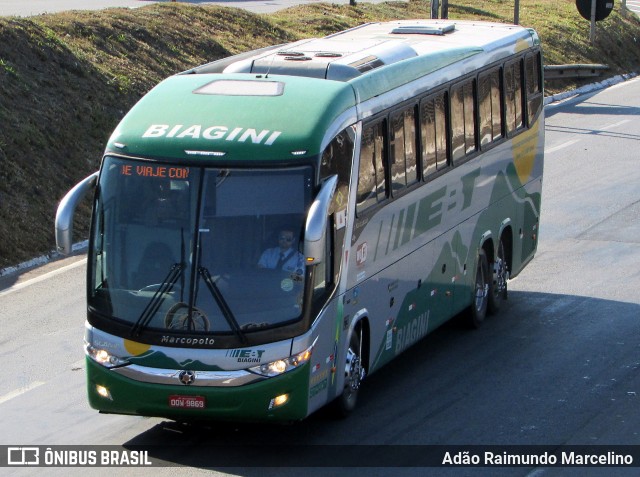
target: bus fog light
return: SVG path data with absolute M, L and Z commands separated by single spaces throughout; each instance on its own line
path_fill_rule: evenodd
M 276 398 L 271 399 L 268 409 L 270 410 L 274 408 L 279 407 L 285 404 L 289 401 L 289 395 L 287 394 L 283 394 L 281 395 L 274 397 Z
M 104 398 L 108 399 L 112 401 L 113 400 L 108 388 L 105 387 L 101 385 L 96 385 L 95 389 L 96 389 L 97 394 Z

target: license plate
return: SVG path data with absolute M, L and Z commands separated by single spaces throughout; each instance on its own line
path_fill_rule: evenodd
M 188 409 L 204 409 L 206 406 L 206 402 L 204 397 L 200 396 L 192 396 L 171 395 L 169 398 L 169 407 L 173 408 Z

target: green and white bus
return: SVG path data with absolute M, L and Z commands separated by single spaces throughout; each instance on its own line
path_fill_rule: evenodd
M 367 24 L 323 38 L 303 40 L 222 59 L 167 78 L 141 99 L 122 120 L 108 142 L 100 170 L 74 187 L 60 203 L 56 220 L 57 247 L 63 252 L 71 250 L 74 208 L 84 195 L 95 189 L 88 261 L 85 347 L 89 404 L 100 412 L 187 419 L 292 421 L 302 419 L 331 401 L 342 414 L 353 410 L 362 380 L 458 313 L 467 311 L 471 325 L 480 326 L 486 314 L 497 311 L 506 295 L 508 279 L 517 275 L 533 257 L 537 245 L 543 166 L 544 129 L 541 45 L 535 31 L 520 26 L 465 21 L 412 20 Z M 292 246 L 284 262 L 268 264 L 262 255 L 285 242 Z

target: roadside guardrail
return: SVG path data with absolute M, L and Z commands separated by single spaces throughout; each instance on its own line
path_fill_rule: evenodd
M 571 78 L 596 77 L 600 76 L 609 69 L 609 65 L 597 64 L 569 64 L 565 65 L 544 65 L 544 76 L 545 80 L 549 80 Z

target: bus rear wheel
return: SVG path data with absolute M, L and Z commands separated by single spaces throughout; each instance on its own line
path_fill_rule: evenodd
M 499 312 L 502 302 L 507 298 L 507 282 L 509 275 L 506 257 L 504 241 L 501 239 L 498 245 L 498 249 L 496 255 L 496 259 L 493 264 L 492 279 L 490 286 L 488 297 L 488 312 L 492 314 Z
M 366 374 L 366 371 L 362 361 L 363 331 L 362 325 L 358 323 L 351 336 L 349 346 L 346 353 L 344 370 L 345 376 L 344 388 L 342 393 L 336 401 L 336 405 L 339 416 L 344 417 L 348 415 L 355 409 L 359 390 L 362 382 Z
M 488 307 L 490 282 L 489 267 L 487 257 L 485 251 L 481 249 L 478 254 L 474 287 L 473 292 L 473 300 L 469 310 L 469 321 L 471 326 L 478 329 L 484 322 Z

